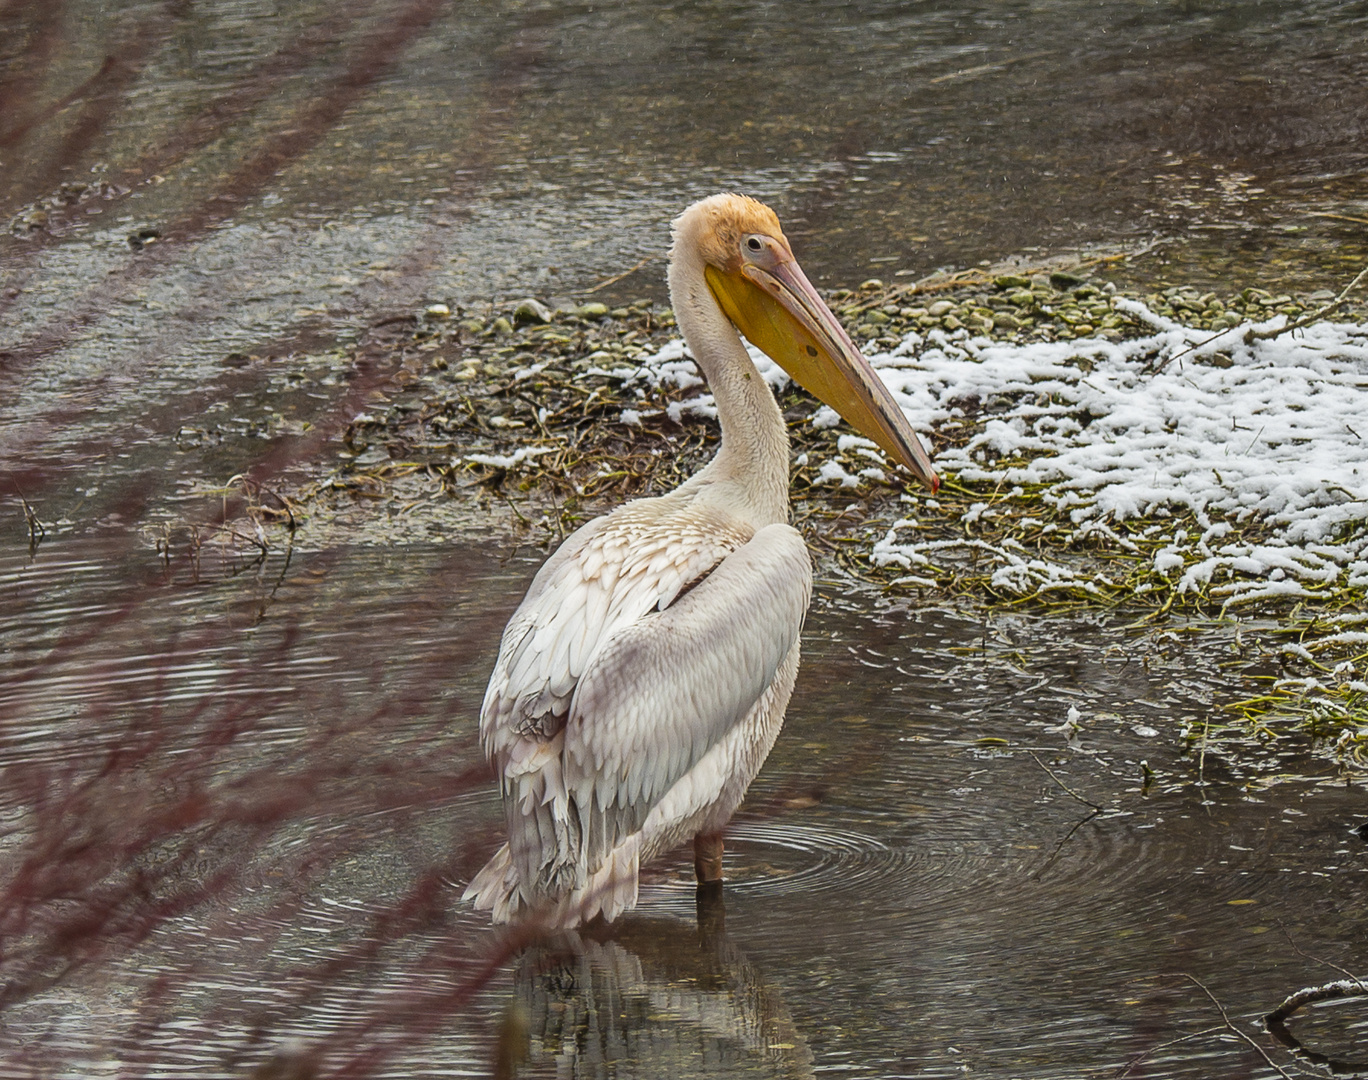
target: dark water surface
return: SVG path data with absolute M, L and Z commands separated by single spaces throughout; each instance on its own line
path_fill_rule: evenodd
M 457 505 L 451 543 L 302 550 L 252 563 L 250 539 L 210 540 L 244 473 L 268 485 L 334 455 L 349 419 L 396 385 L 386 359 L 393 321 L 437 300 L 477 316 L 527 293 L 556 301 L 638 267 L 595 298 L 662 297 L 667 221 L 695 196 L 737 186 L 774 202 L 812 276 L 827 287 L 999 260 L 1150 248 L 1106 271 L 1121 282 L 1340 289 L 1368 258 L 1368 3 L 752 3 L 136 2 L 0 3 L 0 459 L 0 1078 L 486 1075 L 504 1016 L 527 1026 L 535 1076 L 1105 1077 L 1171 1077 L 1271 1077 L 1255 1050 L 1226 1031 L 1205 989 L 1286 1068 L 1301 1068 L 1253 1023 L 1292 989 L 1365 970 L 1363 791 L 1314 757 L 1228 756 L 1203 739 L 1206 721 L 1258 676 L 1221 627 L 1127 629 L 1121 621 L 997 617 L 986 624 L 927 606 L 899 610 L 831 581 L 808 622 L 803 669 L 785 735 L 733 829 L 725 907 L 698 922 L 684 858 L 653 870 L 641 910 L 613 931 L 521 950 L 455 901 L 497 840 L 496 800 L 474 745 L 474 719 L 500 630 L 540 557 L 497 532 L 476 543 Z M 1349 1003 L 1298 1013 L 1292 1033 L 1341 1068 L 1368 1060 L 1368 1020 Z M 31 553 L 25 501 L 47 530 Z
M 640 910 L 613 929 L 512 954 L 456 897 L 497 841 L 497 800 L 474 745 L 474 718 L 500 628 L 537 563 L 531 553 L 504 563 L 490 546 L 339 550 L 244 567 L 203 552 L 197 578 L 112 541 L 44 544 L 35 560 L 11 553 L 0 568 L 7 624 L 0 661 L 0 811 L 5 881 L 1 1076 L 242 1076 L 283 1050 L 316 1058 L 320 1076 L 480 1075 L 512 1002 L 530 1027 L 531 1076 L 1106 1076 L 1149 1051 L 1130 1076 L 1267 1076 L 1250 1047 L 1209 1029 L 1222 1023 L 1198 979 L 1246 1032 L 1290 991 L 1361 967 L 1368 846 L 1348 830 L 1365 819 L 1362 791 L 1308 760 L 1237 763 L 1176 737 L 1181 723 L 1199 730 L 1230 679 L 1218 667 L 1230 647 L 1211 631 L 1177 653 L 1155 635 L 1096 620 L 995 619 L 985 625 L 947 612 L 895 608 L 827 586 L 807 624 L 804 666 L 783 738 L 731 830 L 725 908 L 697 924 L 687 852 L 651 869 Z M 1342 1061 L 1368 1054 L 1368 1017 L 1345 1005 L 1293 1021 L 1316 1051 Z

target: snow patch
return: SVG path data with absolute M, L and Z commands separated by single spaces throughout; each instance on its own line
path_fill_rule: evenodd
M 488 466 L 509 469 L 533 457 L 555 452 L 557 447 L 539 447 L 534 446 L 520 448 L 511 455 L 497 455 L 475 454 L 465 455 L 462 460 Z
M 1165 544 L 1154 558 L 1155 572 L 1177 580 L 1178 591 L 1206 590 L 1233 606 L 1268 597 L 1297 597 L 1334 585 L 1368 586 L 1368 325 L 1321 322 L 1277 338 L 1247 340 L 1249 323 L 1216 335 L 1156 314 L 1140 301 L 1120 299 L 1115 304 L 1149 329 L 1143 337 L 1115 342 L 1100 339 L 1014 344 L 936 330 L 906 335 L 896 348 L 868 358 L 915 429 L 925 431 L 967 414 L 982 417 L 982 428 L 966 444 L 937 454 L 938 470 L 1001 491 L 1027 487 L 1069 521 L 1079 539 L 1092 531 L 1138 551 L 1115 526 L 1137 518 L 1197 520 L 1200 535 L 1166 523 L 1148 536 Z M 1084 584 L 1072 570 L 1003 546 L 984 545 L 997 566 L 994 583 L 1014 593 Z M 668 384 L 687 389 L 703 382 L 681 339 L 642 359 L 630 378 L 658 387 Z M 918 566 L 932 546 L 895 526 L 869 553 L 878 565 Z M 874 466 L 853 474 L 843 464 L 811 454 L 819 483 L 855 488 L 884 474 Z M 873 442 L 843 432 L 833 451 L 885 464 Z M 667 406 L 670 417 L 717 415 L 710 394 Z M 762 378 L 781 389 L 789 379 L 769 358 L 748 346 Z M 821 405 L 809 420 L 817 430 L 840 424 L 836 411 Z M 1259 542 L 1241 539 L 1237 527 L 1254 519 L 1262 523 Z M 978 504 L 965 517 L 970 523 L 995 511 Z M 1277 328 L 1286 322 L 1279 315 L 1258 327 Z

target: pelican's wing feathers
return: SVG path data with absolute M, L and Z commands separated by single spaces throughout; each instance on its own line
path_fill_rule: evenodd
M 568 539 L 541 570 L 507 628 L 482 710 L 481 735 L 487 752 L 499 765 L 510 832 L 510 853 L 527 899 L 579 887 L 623 837 L 638 829 L 652 807 L 763 694 L 800 631 L 810 592 L 810 563 L 800 535 L 787 525 L 768 526 L 752 536 L 748 527 L 700 511 L 664 523 L 650 499 L 593 522 Z
M 590 660 L 604 642 L 654 608 L 665 609 L 688 584 L 702 576 L 751 536 L 751 529 L 713 516 L 690 515 L 686 525 L 661 528 L 661 500 L 644 500 L 592 521 L 568 538 L 537 574 L 523 601 L 507 625 L 481 712 L 481 737 L 487 754 L 497 759 L 516 753 L 519 741 L 545 742 L 563 728 L 574 691 Z
M 646 615 L 605 642 L 586 671 L 573 698 L 565 736 L 563 773 L 566 789 L 588 827 L 586 841 L 591 866 L 640 825 L 659 800 L 760 701 L 799 636 L 811 594 L 810 560 L 800 534 L 785 524 L 764 527 L 668 609 Z

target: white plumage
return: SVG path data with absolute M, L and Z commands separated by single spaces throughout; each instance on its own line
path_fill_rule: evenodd
M 870 370 L 798 269 L 771 210 L 739 196 L 717 196 L 692 206 L 676 222 L 670 272 L 671 295 L 682 332 L 715 395 L 723 445 L 707 468 L 667 496 L 631 502 L 579 529 L 542 567 L 504 633 L 481 713 L 481 741 L 500 774 L 509 838 L 465 892 L 500 922 L 534 911 L 555 925 L 575 926 L 600 914 L 610 920 L 636 903 L 639 866 L 690 838 L 720 835 L 778 736 L 798 667 L 799 636 L 810 598 L 811 567 L 802 537 L 787 524 L 788 444 L 783 418 L 738 337 L 734 323 L 839 411 L 855 413 L 862 427 L 928 483 L 936 483 L 923 449 Z M 832 389 L 834 375 L 855 395 L 849 402 Z

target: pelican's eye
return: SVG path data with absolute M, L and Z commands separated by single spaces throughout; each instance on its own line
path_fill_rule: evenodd
M 743 260 L 757 266 L 769 268 L 778 260 L 778 246 L 775 240 L 763 234 L 752 233 L 744 236 L 740 245 L 740 253 Z

